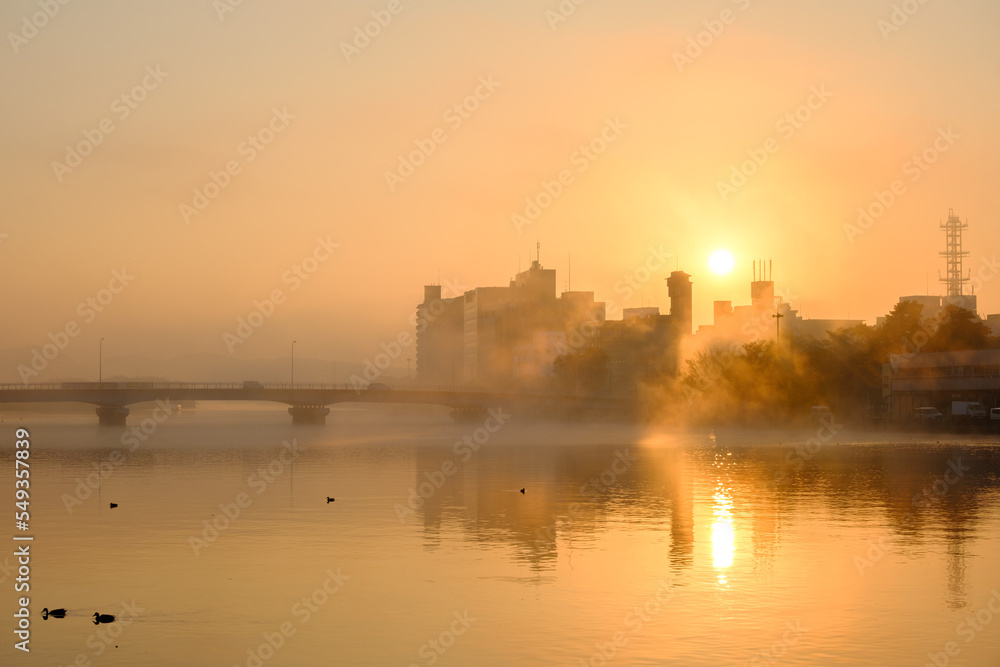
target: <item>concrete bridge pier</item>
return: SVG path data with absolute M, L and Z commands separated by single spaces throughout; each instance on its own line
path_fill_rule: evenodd
M 129 415 L 129 409 L 123 406 L 107 405 L 101 405 L 96 409 L 96 413 L 99 418 L 99 424 L 102 426 L 126 426 L 126 417 Z
M 293 424 L 301 424 L 324 425 L 326 416 L 330 413 L 330 408 L 323 406 L 293 406 L 288 409 L 289 414 L 292 416 Z

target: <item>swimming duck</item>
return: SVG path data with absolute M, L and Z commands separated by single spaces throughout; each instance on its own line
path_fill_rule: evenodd
M 46 621 L 48 617 L 60 618 L 64 618 L 66 614 L 66 609 L 62 608 L 49 610 L 45 607 L 42 611 L 42 616 Z
M 94 624 L 111 623 L 115 621 L 115 616 L 108 614 L 100 614 L 99 612 L 95 612 L 94 617 Z

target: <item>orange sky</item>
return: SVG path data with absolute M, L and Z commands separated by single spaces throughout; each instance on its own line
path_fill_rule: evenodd
M 625 305 L 668 305 L 663 277 L 677 265 L 694 276 L 695 324 L 710 323 L 713 299 L 748 303 L 752 259 L 773 258 L 775 281 L 809 317 L 874 318 L 890 309 L 899 295 L 937 292 L 943 234 L 936 227 L 952 208 L 971 223 L 965 239 L 974 273 L 999 246 L 997 173 L 1000 51 L 995 35 L 1000 7 L 984 0 L 927 2 L 891 33 L 892 1 L 851 0 L 835 3 L 748 0 L 674 3 L 592 0 L 555 24 L 559 2 L 265 2 L 250 0 L 220 15 L 221 1 L 68 3 L 48 19 L 37 1 L 11 0 L 2 6 L 0 170 L 5 213 L 0 221 L 1 350 L 41 344 L 72 321 L 81 327 L 72 344 L 90 350 L 103 335 L 117 354 L 165 357 L 190 352 L 229 353 L 223 335 L 277 289 L 285 299 L 234 355 L 280 357 L 295 338 L 303 355 L 361 360 L 406 329 L 425 282 L 448 281 L 464 287 L 505 284 L 541 242 L 543 266 L 559 269 L 562 288 L 571 252 L 573 287 L 621 302 L 615 285 L 646 262 L 651 247 L 677 258 Z M 898 179 L 896 200 L 865 232 L 850 239 L 844 228 Z M 97 295 L 121 269 L 136 277 L 89 321 L 77 304 Z M 723 197 L 719 187 L 750 153 L 768 157 L 742 187 Z M 563 191 L 520 233 L 511 218 L 546 189 Z M 345 48 L 375 12 L 392 18 L 367 45 L 345 56 Z M 720 246 L 733 251 L 738 267 L 728 278 L 710 275 L 706 258 Z M 435 148 L 403 181 L 385 178 L 419 144 Z M 182 211 L 212 179 L 227 184 L 197 215 Z M 980 288 L 980 312 L 1000 313 L 1000 279 Z M 320 245 L 340 244 L 323 257 L 304 281 L 293 270 Z M 100 141 L 74 168 L 66 169 L 67 147 L 91 140 Z M 603 134 L 607 150 L 588 159 L 579 150 Z M 700 37 L 705 47 L 688 62 L 675 57 L 712 27 Z M 935 162 L 915 171 L 911 159 L 928 149 Z M 812 100 L 797 127 L 781 120 Z

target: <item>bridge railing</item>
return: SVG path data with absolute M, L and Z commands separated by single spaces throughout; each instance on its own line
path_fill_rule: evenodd
M 286 382 L 258 382 L 254 381 L 222 383 L 193 382 L 119 382 L 106 381 L 102 382 L 22 383 L 0 383 L 0 390 L 47 390 L 70 389 L 128 390 L 151 389 L 230 389 L 265 390 L 284 389 L 307 390 L 352 390 L 356 388 L 350 383 L 313 383 L 297 382 L 293 384 Z M 360 388 L 361 391 L 397 390 L 416 391 L 450 391 L 455 389 L 451 387 L 441 387 L 411 386 L 405 385 L 394 387 L 386 385 L 370 388 Z
M 410 385 L 406 384 L 391 386 L 379 382 L 373 387 L 357 389 L 350 383 L 294 383 L 265 383 L 252 381 L 221 383 L 154 382 L 104 382 L 21 383 L 0 383 L 0 391 L 41 391 L 64 390 L 132 391 L 151 390 L 155 391 L 186 390 L 208 390 L 259 391 L 289 390 L 300 391 L 356 391 L 360 393 L 397 391 L 404 392 L 432 392 L 469 394 L 489 394 L 578 398 L 603 398 L 599 395 L 567 393 L 557 393 L 539 388 L 534 390 L 522 388 L 516 390 L 492 389 L 483 387 Z

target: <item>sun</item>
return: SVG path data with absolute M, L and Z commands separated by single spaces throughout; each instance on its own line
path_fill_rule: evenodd
M 712 271 L 718 275 L 725 275 L 730 273 L 734 267 L 735 261 L 733 255 L 727 250 L 721 249 L 714 252 L 709 259 L 709 265 Z

